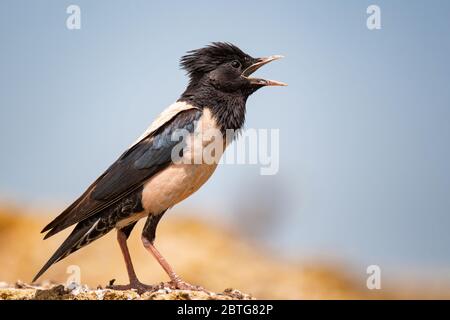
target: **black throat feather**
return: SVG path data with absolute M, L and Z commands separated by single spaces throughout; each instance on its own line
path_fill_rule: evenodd
M 237 134 L 242 128 L 245 121 L 246 105 L 246 101 L 248 97 L 245 93 L 240 92 L 228 93 L 220 91 L 209 85 L 191 84 L 178 100 L 178 101 L 188 103 L 201 109 L 209 108 L 213 116 L 217 122 L 223 134 L 225 134 L 227 129 L 233 129 Z

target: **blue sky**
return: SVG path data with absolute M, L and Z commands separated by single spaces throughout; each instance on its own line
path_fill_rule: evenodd
M 287 88 L 267 88 L 259 91 L 248 100 L 247 128 L 280 128 L 280 170 L 277 176 L 260 176 L 258 166 L 222 166 L 207 185 L 178 209 L 190 208 L 247 223 L 242 210 L 266 195 L 265 206 L 278 222 L 266 231 L 266 241 L 294 256 L 324 255 L 342 256 L 362 265 L 372 263 L 393 267 L 412 266 L 450 269 L 450 172 L 449 168 L 450 106 L 450 3 L 445 1 L 227 1 L 2 1 L 0 5 L 1 70 L 0 75 L 0 191 L 4 198 L 37 202 L 53 201 L 66 205 L 84 190 L 151 122 L 158 113 L 178 98 L 187 83 L 177 61 L 188 50 L 198 48 L 212 41 L 231 41 L 253 56 L 284 54 L 286 58 L 264 68 L 258 74 L 289 83 Z M 382 30 L 369 31 L 366 26 L 366 7 L 375 3 L 381 7 Z M 70 31 L 65 27 L 66 9 L 72 3 L 81 7 L 81 30 Z

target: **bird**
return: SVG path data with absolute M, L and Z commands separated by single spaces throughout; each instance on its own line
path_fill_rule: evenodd
M 141 292 L 152 290 L 155 286 L 143 284 L 136 275 L 127 245 L 128 238 L 139 219 L 147 218 L 140 238 L 144 247 L 154 257 L 170 278 L 169 284 L 176 289 L 187 289 L 196 290 L 201 287 L 190 284 L 182 280 L 154 245 L 156 230 L 159 222 L 165 212 L 194 193 L 211 177 L 217 166 L 217 161 L 202 161 L 202 152 L 217 139 L 205 138 L 207 131 L 215 132 L 219 141 L 232 131 L 231 138 L 218 143 L 224 148 L 216 148 L 213 155 L 215 160 L 220 159 L 225 149 L 238 135 L 244 125 L 246 112 L 246 104 L 248 97 L 261 88 L 271 86 L 287 86 L 283 82 L 250 76 L 262 66 L 284 57 L 278 54 L 261 58 L 254 58 L 230 42 L 213 42 L 201 48 L 188 51 L 180 60 L 180 67 L 184 69 L 189 79 L 187 87 L 178 99 L 161 113 L 144 133 L 101 175 L 89 186 L 87 190 L 41 231 L 46 239 L 75 224 L 74 229 L 31 281 L 35 283 L 51 266 L 115 229 L 117 233 L 117 240 L 123 256 L 129 279 L 129 283 L 125 285 L 110 285 L 112 289 L 123 290 L 135 289 Z

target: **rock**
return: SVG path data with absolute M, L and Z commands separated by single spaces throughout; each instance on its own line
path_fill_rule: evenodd
M 227 289 L 220 293 L 216 293 L 208 291 L 176 290 L 171 289 L 168 283 L 161 283 L 156 291 L 140 294 L 133 290 L 120 291 L 109 289 L 89 289 L 86 285 L 78 286 L 72 286 L 66 287 L 60 284 L 48 284 L 40 286 L 34 286 L 18 281 L 14 287 L 4 288 L 0 288 L 0 300 L 250 300 L 254 299 L 251 295 L 243 293 L 238 290 L 232 289 Z

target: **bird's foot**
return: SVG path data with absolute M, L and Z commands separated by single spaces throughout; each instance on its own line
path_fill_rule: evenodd
M 190 284 L 180 279 L 176 279 L 178 280 L 173 280 L 167 283 L 171 289 L 185 290 L 198 291 L 208 292 L 207 290 L 200 286 Z
M 130 284 L 124 285 L 113 285 L 114 281 L 113 279 L 107 287 L 109 289 L 121 291 L 131 290 L 135 290 L 140 294 L 147 292 L 151 292 L 156 291 L 160 288 L 158 286 L 152 285 L 143 284 L 138 280 L 131 281 Z

